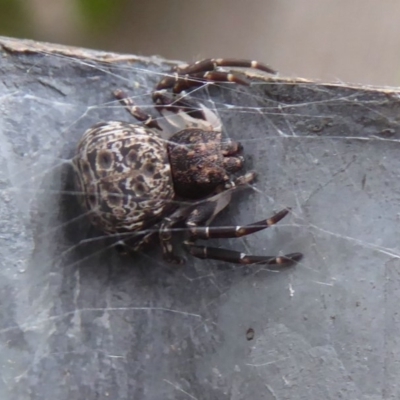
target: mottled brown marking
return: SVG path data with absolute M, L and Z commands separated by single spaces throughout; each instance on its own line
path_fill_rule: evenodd
M 109 193 L 107 196 L 107 201 L 110 207 L 122 206 L 123 200 L 121 194 L 117 193 Z
M 167 149 L 164 142 L 157 133 L 148 128 L 123 122 L 111 121 L 106 123 L 101 123 L 86 131 L 78 146 L 78 151 L 73 163 L 76 174 L 77 187 L 82 194 L 82 203 L 88 212 L 92 212 L 95 216 L 91 218 L 92 224 L 107 233 L 134 231 L 154 222 L 150 215 L 160 215 L 165 211 L 170 209 L 174 195 L 170 165 L 164 161 L 168 159 Z M 149 199 L 156 199 L 150 207 L 147 203 Z M 158 175 L 156 180 L 153 175 Z
M 112 168 L 114 155 L 111 151 L 107 150 L 102 150 L 97 153 L 97 168 L 102 169 L 108 169 Z
M 128 160 L 128 165 L 133 164 L 137 161 L 138 157 L 137 150 L 132 149 L 128 154 L 126 158 L 127 162 Z
M 143 168 L 145 175 L 149 176 L 153 176 L 156 170 L 155 165 L 152 163 L 148 163 L 144 165 Z
M 143 184 L 139 183 L 138 182 L 135 186 L 134 190 L 138 196 L 142 196 L 145 192 L 145 186 Z

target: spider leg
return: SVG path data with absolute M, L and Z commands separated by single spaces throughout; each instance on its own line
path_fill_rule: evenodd
M 175 127 L 179 130 L 190 129 L 194 128 L 206 131 L 220 131 L 222 125 L 221 121 L 217 115 L 207 107 L 195 100 L 183 96 L 179 96 L 162 91 L 155 91 L 153 94 L 153 100 L 155 107 L 166 120 L 171 125 Z
M 243 150 L 243 148 L 240 142 L 237 142 L 229 140 L 230 141 L 222 142 L 221 145 L 221 151 L 223 155 L 223 156 L 227 157 L 228 156 L 234 156 L 239 153 Z
M 173 226 L 177 224 L 183 220 L 184 216 L 181 210 L 177 210 L 175 213 L 168 217 L 164 218 L 159 230 L 159 236 L 164 260 L 169 263 L 180 264 L 184 263 L 181 258 L 174 254 L 174 248 L 172 242 L 172 230 Z
M 203 72 L 210 71 L 214 70 L 219 67 L 228 67 L 249 68 L 256 69 L 272 74 L 276 74 L 276 71 L 270 67 L 264 64 L 260 63 L 256 61 L 243 59 L 214 59 L 210 58 L 195 62 L 184 67 L 177 67 L 173 69 L 181 75 L 191 74 L 199 72 Z
M 243 168 L 244 162 L 244 157 L 240 156 L 227 156 L 229 157 L 224 157 L 223 162 L 224 169 L 231 174 L 235 173 L 239 171 Z
M 196 240 L 201 239 L 206 240 L 214 238 L 229 238 L 242 237 L 270 227 L 278 222 L 288 214 L 289 209 L 284 209 L 272 216 L 271 218 L 243 226 L 221 227 L 197 226 L 192 222 L 196 219 L 200 219 L 199 216 L 204 217 L 211 211 L 204 209 L 198 211 L 192 219 L 187 223 L 190 228 L 191 238 L 183 244 L 192 256 L 203 259 L 211 259 L 229 262 L 239 264 L 258 264 L 281 265 L 289 265 L 299 261 L 303 258 L 302 253 L 293 253 L 282 256 L 260 256 L 250 255 L 232 250 L 217 248 L 206 246 L 201 246 L 195 245 Z
M 256 176 L 255 172 L 248 172 L 248 173 L 235 179 L 233 182 L 228 182 L 229 189 L 224 189 L 219 193 L 200 202 L 192 208 L 186 219 L 186 224 L 192 236 L 196 237 L 197 229 L 201 230 L 205 227 L 199 227 L 199 225 L 209 225 L 216 216 L 230 203 L 233 192 L 242 189 L 254 180 Z
M 247 86 L 249 86 L 248 80 L 235 73 L 218 71 L 210 71 L 204 72 L 195 73 L 188 75 L 182 75 L 176 74 L 166 77 L 160 81 L 156 88 L 158 90 L 167 89 L 172 88 L 173 93 L 178 94 L 185 90 L 195 87 L 202 86 L 206 82 L 213 83 L 217 83 L 230 82 Z
M 232 181 L 228 182 L 225 186 L 232 192 L 233 191 L 247 187 L 251 183 L 253 183 L 256 178 L 257 174 L 255 171 L 249 171 L 243 175 L 239 176 Z M 225 191 L 229 192 L 229 190 Z M 221 193 L 218 194 L 221 195 Z
M 150 244 L 156 235 L 158 235 L 163 254 L 164 260 L 169 263 L 182 264 L 183 260 L 174 254 L 174 250 L 172 242 L 173 227 L 184 219 L 184 215 L 183 211 L 179 209 L 169 217 L 165 217 L 160 224 L 158 230 L 156 226 L 150 231 L 137 236 L 136 235 L 132 238 L 122 239 L 113 245 L 120 254 L 126 254 L 135 253 L 141 250 Z
M 161 114 L 163 110 L 166 110 L 175 113 L 182 111 L 184 112 L 192 118 L 206 120 L 206 117 L 204 113 L 202 108 L 198 102 L 188 98 L 178 97 L 172 95 L 168 95 L 166 92 L 160 91 L 155 91 L 152 96 L 152 100 L 156 106 L 155 107 Z
M 136 235 L 132 237 L 122 238 L 114 244 L 114 249 L 120 254 L 124 255 L 129 254 L 133 254 L 138 252 L 150 244 L 158 232 L 156 231 L 149 231 L 151 232 L 144 233 L 140 235 Z
M 144 123 L 144 125 L 150 128 L 155 128 L 161 131 L 163 129 L 159 125 L 157 121 L 151 116 L 142 110 L 142 109 L 135 105 L 131 98 L 123 91 L 118 89 L 113 92 L 114 95 L 131 115 L 138 120 Z
M 280 211 L 269 218 L 257 222 L 242 226 L 216 227 L 212 227 L 208 226 L 218 213 L 224 209 L 229 203 L 231 199 L 232 192 L 253 179 L 247 174 L 240 177 L 233 183 L 235 186 L 212 197 L 207 200 L 200 203 L 193 209 L 186 220 L 186 224 L 190 232 L 190 239 L 184 243 L 187 250 L 191 255 L 198 258 L 220 260 L 240 264 L 255 264 L 288 265 L 300 261 L 302 257 L 302 253 L 294 253 L 282 256 L 260 256 L 250 255 L 232 250 L 196 245 L 195 242 L 200 239 L 205 240 L 216 238 L 229 238 L 242 237 L 268 228 L 274 225 L 282 219 L 289 213 L 290 209 L 287 208 Z M 202 224 L 207 226 L 200 226 Z
M 190 88 L 203 85 L 205 81 L 216 82 L 232 82 L 244 85 L 249 85 L 248 81 L 244 79 L 235 73 L 217 71 L 217 68 L 222 67 L 227 67 L 250 68 L 255 69 L 272 74 L 276 74 L 276 71 L 266 65 L 253 60 L 239 59 L 207 59 L 182 67 L 176 67 L 172 69 L 173 74 L 162 79 L 157 86 L 157 90 L 173 88 L 173 93 L 178 93 Z
M 201 239 L 205 240 L 215 238 L 228 238 L 243 237 L 268 228 L 274 225 L 282 219 L 289 213 L 290 209 L 286 208 L 273 215 L 272 217 L 257 222 L 242 226 L 215 227 L 205 226 L 192 226 L 190 229 L 192 239 Z
M 226 142 L 221 142 L 221 152 L 223 156 L 223 165 L 225 170 L 231 174 L 233 174 L 239 171 L 243 168 L 244 162 L 244 158 L 238 154 L 243 150 L 241 143 L 233 141 Z
M 290 265 L 300 261 L 303 256 L 301 253 L 293 253 L 282 256 L 275 257 L 273 256 L 259 256 L 251 255 L 231 250 L 211 247 L 203 246 L 197 246 L 190 242 L 185 242 L 185 245 L 191 255 L 197 258 L 218 260 L 236 264 L 243 264 L 247 265 L 252 264 L 285 265 Z

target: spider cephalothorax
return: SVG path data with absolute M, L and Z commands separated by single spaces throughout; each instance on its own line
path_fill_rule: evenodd
M 93 225 L 108 234 L 116 235 L 126 242 L 131 250 L 137 251 L 158 233 L 166 261 L 178 262 L 172 243 L 172 229 L 179 224 L 187 225 L 188 238 L 184 243 L 189 252 L 196 257 L 216 259 L 245 264 L 259 263 L 276 264 L 287 264 L 301 260 L 302 254 L 295 253 L 280 257 L 255 256 L 229 250 L 195 245 L 197 239 L 226 238 L 244 236 L 269 227 L 284 217 L 290 211 L 286 208 L 268 219 L 244 226 L 214 227 L 209 226 L 216 215 L 230 203 L 232 192 L 251 183 L 255 177 L 254 171 L 234 177 L 243 167 L 242 147 L 239 143 L 222 140 L 221 123 L 215 114 L 201 104 L 193 103 L 175 95 L 171 96 L 158 91 L 154 93 L 153 98 L 158 110 L 176 129 L 176 133 L 168 134 L 156 121 L 133 104 L 124 92 L 117 90 L 114 94 L 143 125 L 114 121 L 98 123 L 85 132 L 78 146 L 77 154 L 73 161 L 77 185 L 83 204 Z M 174 76 L 165 78 L 158 84 L 157 89 L 172 89 L 175 94 L 205 81 L 220 82 L 229 81 L 241 84 L 247 84 L 246 80 L 235 74 L 214 70 L 221 66 L 251 67 L 272 73 L 270 68 L 254 61 L 238 60 L 218 60 L 210 59 L 184 67 L 174 68 Z M 179 121 L 171 115 L 180 117 Z

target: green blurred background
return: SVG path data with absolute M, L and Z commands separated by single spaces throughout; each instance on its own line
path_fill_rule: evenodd
M 63 44 L 145 55 L 159 55 L 167 58 L 191 61 L 206 57 L 242 57 L 256 59 L 268 63 L 285 75 L 332 81 L 341 81 L 380 85 L 398 85 L 400 81 L 400 2 L 393 0 L 382 2 L 372 0 L 199 0 L 0 0 L 0 35 L 34 39 Z

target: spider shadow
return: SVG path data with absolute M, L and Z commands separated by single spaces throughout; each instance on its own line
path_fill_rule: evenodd
M 130 279 L 136 277 L 149 282 L 153 281 L 153 276 L 160 273 L 160 270 L 165 269 L 171 274 L 172 270 L 165 267 L 164 263 L 160 262 L 158 251 L 151 250 L 151 257 L 147 252 L 123 255 L 118 252 L 115 245 L 119 239 L 105 235 L 90 224 L 79 202 L 74 185 L 74 171 L 69 167 L 64 180 L 64 186 L 60 200 L 60 226 L 62 226 L 62 254 L 59 261 L 65 274 L 72 274 L 78 269 L 87 276 L 88 280 L 110 278 L 119 276 L 123 279 Z
M 68 165 L 58 173 L 44 177 L 43 182 L 62 182 L 57 191 L 51 191 L 47 185 L 40 193 L 46 193 L 38 201 L 41 217 L 36 226 L 36 242 L 31 271 L 39 285 L 31 284 L 37 288 L 38 293 L 42 291 L 43 279 L 50 281 L 55 274 L 61 278 L 50 290 L 50 295 L 53 300 L 57 298 L 63 305 L 61 311 L 70 310 L 75 301 L 74 296 L 77 287 L 83 293 L 79 300 L 81 308 L 96 307 L 103 302 L 102 296 L 105 291 L 109 291 L 114 298 L 121 299 L 120 306 L 145 302 L 174 302 L 177 308 L 187 306 L 197 310 L 200 306 L 199 299 L 206 303 L 211 302 L 220 296 L 220 289 L 227 290 L 247 278 L 251 278 L 263 266 L 241 266 L 210 260 L 201 260 L 190 256 L 179 245 L 182 239 L 180 233 L 174 238 L 181 255 L 187 260 L 183 266 L 170 265 L 163 261 L 160 247 L 156 245 L 140 253 L 123 256 L 114 249 L 114 242 L 112 238 L 106 237 L 92 227 L 83 212 L 75 192 L 72 168 Z M 240 213 L 240 205 L 248 194 L 246 190 L 238 193 L 226 210 L 217 217 L 213 226 L 232 224 L 233 215 Z M 221 240 L 211 240 L 209 244 L 230 248 L 234 247 L 237 239 Z
M 179 253 L 187 261 L 181 266 L 171 265 L 163 261 L 160 247 L 156 243 L 143 251 L 134 254 L 122 255 L 115 249 L 115 238 L 106 236 L 92 227 L 80 206 L 73 182 L 73 170 L 69 166 L 62 173 L 62 184 L 57 221 L 60 231 L 54 238 L 57 243 L 51 250 L 52 258 L 58 262 L 51 268 L 62 273 L 63 289 L 66 297 L 70 298 L 78 282 L 76 277 L 78 273 L 80 287 L 89 292 L 97 290 L 96 296 L 108 289 L 115 297 L 121 296 L 128 305 L 136 297 L 134 293 L 140 293 L 146 288 L 151 290 L 143 294 L 142 301 L 149 301 L 155 296 L 164 298 L 174 296 L 174 301 L 186 303 L 189 298 L 201 298 L 210 301 L 220 294 L 216 288 L 228 289 L 265 268 L 261 266 L 250 266 L 234 265 L 223 262 L 196 259 L 185 252 L 181 245 L 183 232 L 174 236 L 174 242 Z M 249 188 L 235 194 L 233 201 L 213 222 L 213 226 L 231 225 L 235 215 L 242 215 L 241 208 L 244 201 L 249 200 Z M 229 248 L 242 247 L 240 242 L 247 239 L 211 240 L 205 244 Z M 248 222 L 241 217 L 236 222 Z

